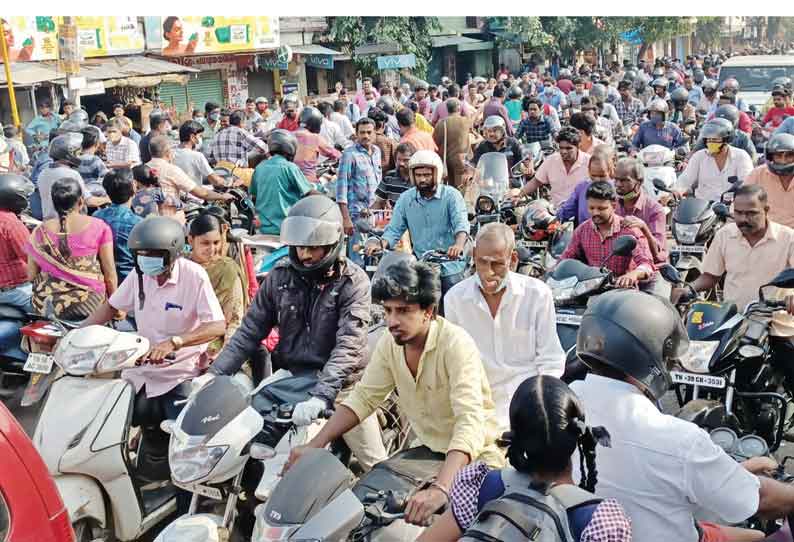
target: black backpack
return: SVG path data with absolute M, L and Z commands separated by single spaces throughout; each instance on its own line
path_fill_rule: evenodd
M 570 485 L 555 486 L 549 489 L 537 489 L 533 487 L 531 478 L 510 468 L 500 471 L 505 490 L 503 496 L 486 504 L 473 522 L 460 539 L 461 542 L 578 542 L 571 531 L 568 519 L 568 510 L 585 505 L 596 505 L 602 501 L 592 494 L 576 486 Z

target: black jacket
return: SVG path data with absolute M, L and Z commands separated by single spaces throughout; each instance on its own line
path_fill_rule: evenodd
M 359 379 L 367 361 L 367 341 L 370 318 L 370 283 L 365 271 L 350 262 L 339 264 L 333 279 L 321 286 L 307 281 L 285 261 L 281 261 L 267 276 L 260 287 L 240 326 L 210 368 L 212 373 L 228 375 L 236 373 L 247 359 L 251 358 L 263 339 L 267 337 L 273 327 L 279 327 L 279 343 L 272 355 L 273 367 L 289 370 L 320 370 L 319 382 L 311 394 L 324 399 L 331 405 L 339 391 Z

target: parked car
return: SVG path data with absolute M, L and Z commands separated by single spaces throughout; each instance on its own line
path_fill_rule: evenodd
M 0 403 L 0 487 L 0 542 L 75 542 L 76 540 L 67 511 L 51 475 L 32 442 L 18 422 L 4 404 Z

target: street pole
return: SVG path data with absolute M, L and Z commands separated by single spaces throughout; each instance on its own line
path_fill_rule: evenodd
M 15 91 L 13 84 L 10 61 L 4 28 L 5 25 L 0 24 L 0 50 L 4 64 L 5 73 L 11 108 L 12 118 L 14 125 L 18 130 L 21 126 L 16 100 Z
M 59 26 L 58 35 L 59 51 L 59 66 L 62 71 L 66 73 L 67 87 L 68 98 L 73 101 L 78 109 L 80 106 L 80 96 L 79 89 L 74 88 L 73 78 L 79 74 L 80 66 L 80 58 L 76 24 L 71 16 L 63 16 L 63 24 Z

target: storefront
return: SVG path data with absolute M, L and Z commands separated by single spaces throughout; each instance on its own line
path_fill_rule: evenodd
M 428 71 L 428 81 L 436 83 L 440 82 L 442 77 L 446 76 L 460 84 L 465 83 L 468 75 L 474 76 L 492 73 L 491 58 L 494 42 L 474 39 L 465 36 L 452 35 L 432 37 L 432 56 Z

